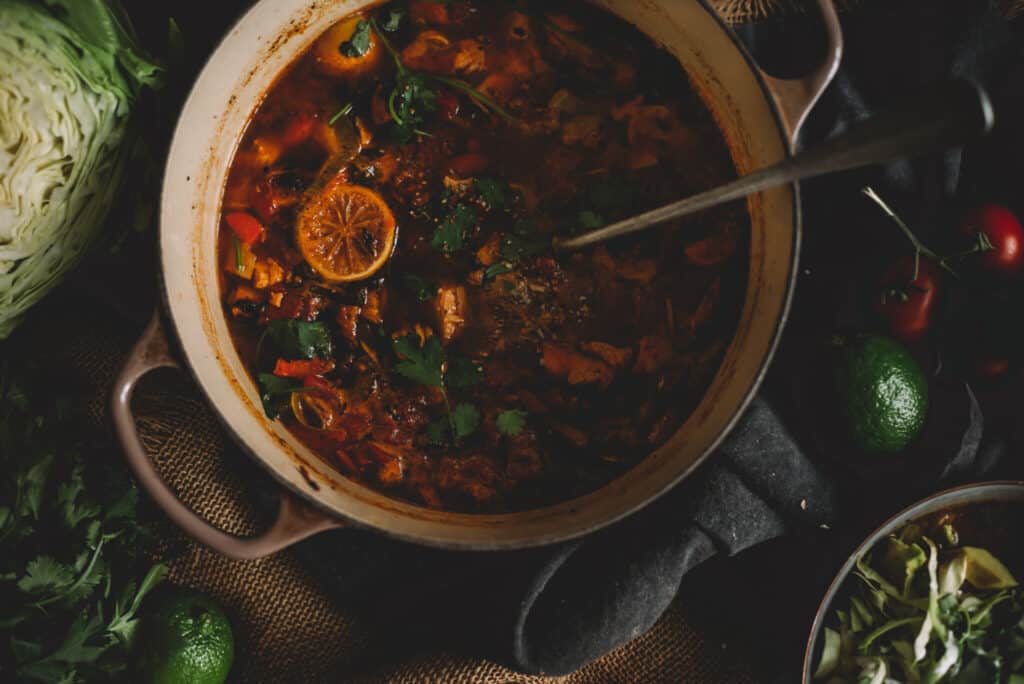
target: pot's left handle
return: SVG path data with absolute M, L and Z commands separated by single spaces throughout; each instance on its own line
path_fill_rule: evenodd
M 341 521 L 311 507 L 283 491 L 276 519 L 270 528 L 257 536 L 244 538 L 221 531 L 202 518 L 183 503 L 160 477 L 140 440 L 131 409 L 131 399 L 138 381 L 150 371 L 160 368 L 182 368 L 172 355 L 158 311 L 133 349 L 115 383 L 112 399 L 112 413 L 115 429 L 129 464 L 140 484 L 172 521 L 193 538 L 223 555 L 238 560 L 251 560 L 269 555 L 322 531 L 343 526 Z
M 782 79 L 771 76 L 762 71 L 762 75 L 779 108 L 791 145 L 795 147 L 800 130 L 808 115 L 836 74 L 840 63 L 843 50 L 843 40 L 839 19 L 832 0 L 817 0 L 824 28 L 826 32 L 827 48 L 821 63 L 811 72 L 801 77 L 790 79 Z

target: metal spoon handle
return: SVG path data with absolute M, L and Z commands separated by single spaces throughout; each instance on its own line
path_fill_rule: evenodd
M 989 131 L 995 121 L 992 104 L 985 90 L 973 80 L 956 79 L 902 107 L 871 117 L 815 148 L 801 152 L 775 165 L 758 170 L 724 185 L 605 227 L 565 240 L 555 239 L 556 250 L 572 250 L 641 230 L 776 186 L 831 173 L 888 161 L 900 157 L 912 156 L 929 150 L 960 145 Z

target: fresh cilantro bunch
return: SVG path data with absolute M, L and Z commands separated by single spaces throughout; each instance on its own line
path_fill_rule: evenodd
M 67 378 L 48 380 L 32 367 L 15 374 L 11 363 L 0 364 L 0 681 L 53 682 L 67 683 L 116 680 L 123 678 L 137 624 L 137 615 L 146 594 L 164 578 L 165 566 L 148 564 L 137 553 L 149 538 L 136 519 L 138 492 L 123 473 L 104 466 L 111 445 L 87 436 L 91 431 L 80 420 L 71 396 L 55 396 L 55 388 L 67 387 Z

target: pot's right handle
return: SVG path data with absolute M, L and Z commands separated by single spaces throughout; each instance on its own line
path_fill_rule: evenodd
M 180 368 L 180 364 L 170 353 L 166 335 L 163 331 L 159 312 L 157 312 L 130 354 L 115 384 L 112 400 L 112 416 L 116 432 L 129 464 L 140 484 L 172 521 L 193 538 L 223 555 L 238 560 L 252 560 L 272 554 L 319 532 L 344 526 L 341 521 L 309 506 L 288 492 L 282 492 L 276 519 L 269 529 L 254 537 L 243 538 L 219 530 L 186 506 L 160 477 L 140 440 L 131 409 L 131 399 L 138 381 L 150 371 L 160 368 Z
M 817 0 L 826 32 L 827 42 L 827 52 L 821 64 L 814 70 L 805 76 L 792 79 L 782 79 L 773 77 L 762 71 L 762 75 L 780 111 L 791 146 L 795 147 L 800 130 L 807 116 L 837 72 L 843 51 L 843 40 L 839 20 L 832 0 Z

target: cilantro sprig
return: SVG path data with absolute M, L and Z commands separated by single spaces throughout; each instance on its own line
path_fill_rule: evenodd
M 15 369 L 13 362 L 0 365 L 0 641 L 10 647 L 0 649 L 0 670 L 5 681 L 123 681 L 144 599 L 166 574 L 165 565 L 148 563 L 140 554 L 152 537 L 136 518 L 138 492 L 121 471 L 106 466 L 103 456 L 112 450 L 105 437 L 94 433 L 73 406 L 84 404 L 53 389 L 67 386 L 67 382 L 44 382 L 37 367 Z
M 387 100 L 389 111 L 394 121 L 393 136 L 401 145 L 410 142 L 418 135 L 429 135 L 422 128 L 430 115 L 437 111 L 436 99 L 438 86 L 445 86 L 465 95 L 485 111 L 498 116 L 510 123 L 518 124 L 518 120 L 493 99 L 462 79 L 428 73 L 412 69 L 404 64 L 400 54 L 386 34 L 397 30 L 402 18 L 390 12 L 382 25 L 375 19 L 370 19 L 367 31 L 373 30 L 392 58 L 396 68 L 395 84 Z
M 449 396 L 449 388 L 464 389 L 484 381 L 482 369 L 468 358 L 453 355 L 448 358 L 437 336 L 432 336 L 421 344 L 418 335 L 412 334 L 393 340 L 392 345 L 398 360 L 394 368 L 396 373 L 416 383 L 440 390 L 445 404 L 447 419 L 447 427 L 442 423 L 431 423 L 427 429 L 428 440 L 436 444 L 445 444 L 450 439 L 456 445 L 477 430 L 480 420 L 479 410 L 474 405 L 464 402 L 457 404 L 453 409 Z

